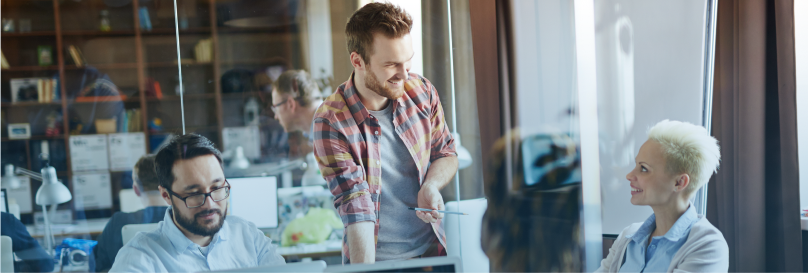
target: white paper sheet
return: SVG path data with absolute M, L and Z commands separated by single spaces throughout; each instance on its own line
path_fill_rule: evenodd
M 83 171 L 105 171 L 109 169 L 109 162 L 107 140 L 107 135 L 80 135 L 78 136 L 70 136 L 69 143 L 72 169 L 74 172 Z
M 31 213 L 33 210 L 32 189 L 31 188 L 30 178 L 26 176 L 17 176 L 17 178 L 20 182 L 20 187 L 16 189 L 11 189 L 5 185 L 3 186 L 7 191 L 7 197 L 9 200 L 10 205 L 13 198 L 20 207 L 20 213 Z
M 110 174 L 107 172 L 101 172 L 99 173 L 89 173 L 75 174 L 73 177 L 73 193 L 74 207 L 76 210 L 97 209 L 106 209 L 112 207 L 112 198 Z
M 146 154 L 146 150 L 145 137 L 143 132 L 138 132 L 136 133 L 131 133 L 109 134 L 108 142 L 109 146 L 109 156 L 110 170 L 115 171 L 124 171 L 131 170 L 139 158 Z
M 249 126 L 245 127 L 229 127 L 223 129 L 223 144 L 225 151 L 232 151 L 235 157 L 235 149 L 240 145 L 243 149 L 245 157 L 252 159 L 260 158 L 261 154 L 260 145 L 260 134 L 257 126 Z

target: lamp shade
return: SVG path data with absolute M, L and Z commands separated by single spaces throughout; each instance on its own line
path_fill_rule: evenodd
M 69 201 L 72 199 L 72 195 L 65 185 L 57 180 L 55 168 L 49 166 L 42 169 L 41 174 L 43 183 L 37 191 L 35 200 L 37 205 L 52 205 L 61 204 Z
M 5 173 L 2 178 L 2 185 L 11 189 L 16 189 L 20 187 L 21 183 L 17 177 L 16 177 L 14 169 L 14 165 L 10 164 L 6 164 L 8 165 L 5 165 Z

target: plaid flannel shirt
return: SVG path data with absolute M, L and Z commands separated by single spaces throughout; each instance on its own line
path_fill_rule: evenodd
M 373 117 L 361 102 L 355 87 L 353 75 L 322 103 L 316 112 L 314 119 L 314 151 L 320 170 L 334 196 L 334 204 L 346 228 L 350 225 L 359 222 L 371 221 L 375 222 L 374 243 L 378 244 L 379 226 L 379 215 L 382 178 L 380 147 L 379 142 L 382 135 L 379 121 Z M 445 122 L 443 111 L 437 91 L 427 79 L 411 72 L 404 86 L 406 91 L 403 96 L 390 105 L 393 109 L 393 123 L 397 134 L 404 142 L 417 166 L 419 175 L 418 185 L 423 184 L 430 163 L 440 158 L 456 155 L 453 138 Z M 437 251 L 445 251 L 445 234 L 440 220 L 431 226 L 440 243 Z M 350 260 L 347 231 L 343 241 L 343 263 Z

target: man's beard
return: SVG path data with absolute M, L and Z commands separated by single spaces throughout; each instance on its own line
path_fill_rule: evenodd
M 181 213 L 177 213 L 179 211 L 176 206 L 172 204 L 172 213 L 175 213 L 175 217 L 174 218 L 177 224 L 186 230 L 196 235 L 203 236 L 211 236 L 215 234 L 220 230 L 224 223 L 225 219 L 225 215 L 222 214 L 220 210 L 216 209 L 206 210 L 195 214 L 193 218 L 188 219 Z M 220 218 L 218 223 L 212 227 L 206 227 L 200 224 L 196 219 L 212 212 L 218 214 Z M 207 220 L 208 224 L 214 220 Z
M 389 88 L 386 84 L 379 81 L 375 74 L 370 71 L 370 66 L 365 71 L 364 79 L 365 87 L 369 89 L 377 94 L 381 96 L 392 100 L 396 100 L 402 96 L 404 92 L 404 88 L 402 84 L 401 89 L 395 90 Z

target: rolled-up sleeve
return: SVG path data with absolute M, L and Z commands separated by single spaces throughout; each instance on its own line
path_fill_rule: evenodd
M 376 221 L 375 207 L 370 195 L 369 186 L 365 178 L 364 171 L 351 154 L 350 145 L 347 137 L 333 128 L 330 122 L 324 118 L 315 118 L 314 123 L 314 152 L 322 175 L 328 183 L 330 190 L 334 196 L 334 205 L 338 212 L 345 227 L 358 222 Z
M 451 156 L 457 156 L 455 147 L 454 138 L 446 125 L 444 113 L 442 105 L 436 89 L 427 79 L 422 78 L 427 90 L 429 90 L 431 115 L 430 117 L 431 129 L 431 144 L 430 163 L 441 158 Z

